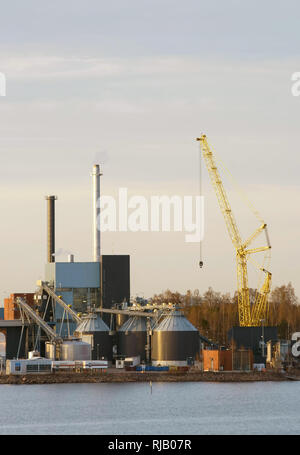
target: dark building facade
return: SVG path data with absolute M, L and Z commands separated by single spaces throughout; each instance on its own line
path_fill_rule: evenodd
M 21 321 L 1 321 L 0 326 L 0 331 L 5 337 L 5 355 L 6 359 L 22 358 L 26 357 L 26 352 L 29 348 L 26 348 L 27 334 L 28 329 L 27 325 L 23 326 Z
M 130 255 L 102 255 L 102 283 L 103 287 L 102 298 L 103 308 L 111 308 L 112 304 L 125 301 L 129 302 L 130 296 Z
M 103 307 L 108 309 L 112 307 L 112 305 L 125 301 L 129 303 L 130 299 L 130 255 L 101 255 L 102 271 L 102 303 Z M 102 314 L 102 317 L 105 323 L 110 326 L 111 316 L 108 314 Z
M 264 327 L 259 326 L 255 327 L 232 327 L 228 332 L 228 340 L 230 344 L 234 343 L 236 349 L 244 348 L 253 350 L 254 359 L 254 363 L 265 363 L 266 357 L 266 343 L 271 340 L 275 342 L 278 338 L 277 327 Z M 264 349 L 264 357 L 263 354 L 262 345 L 261 343 L 263 340 L 265 344 Z

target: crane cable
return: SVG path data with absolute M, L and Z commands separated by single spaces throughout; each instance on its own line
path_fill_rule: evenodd
M 210 147 L 212 151 L 213 151 L 215 160 L 220 168 L 225 172 L 227 176 L 233 186 L 234 187 L 237 194 L 243 203 L 248 206 L 248 207 L 253 214 L 259 221 L 262 225 L 265 223 L 261 215 L 258 211 L 254 206 L 252 202 L 249 198 L 247 194 L 244 189 L 242 189 L 240 185 L 237 181 L 224 163 L 215 151 L 213 147 L 211 145 Z
M 200 204 L 204 203 L 203 202 L 203 190 L 202 185 L 203 187 L 202 178 L 202 153 L 200 145 L 199 147 L 200 151 L 199 156 L 199 186 L 200 200 Z M 203 240 L 202 236 L 201 234 L 199 245 L 199 267 L 202 268 L 204 264 L 203 261 L 203 244 L 202 246 Z M 200 222 L 201 224 L 201 219 Z

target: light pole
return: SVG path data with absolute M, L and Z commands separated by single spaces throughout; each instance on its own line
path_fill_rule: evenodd
M 264 327 L 263 323 L 265 322 L 265 319 L 261 319 L 260 322 L 261 320 L 262 328 L 262 337 L 261 335 L 262 341 L 262 357 L 264 357 L 264 343 L 265 345 L 264 340 Z

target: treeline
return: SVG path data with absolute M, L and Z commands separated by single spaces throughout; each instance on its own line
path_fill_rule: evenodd
M 201 296 L 198 289 L 193 292 L 189 290 L 185 295 L 168 290 L 161 294 L 153 296 L 154 301 L 179 304 L 183 309 L 184 314 L 189 320 L 199 331 L 203 335 L 215 342 L 226 345 L 228 343 L 227 336 L 227 332 L 231 327 L 239 325 L 238 316 L 237 292 L 233 297 L 229 293 L 223 294 L 210 288 Z M 270 293 L 269 300 L 269 316 L 267 325 L 278 327 L 278 336 L 282 339 L 289 339 L 294 332 L 300 331 L 300 306 L 293 287 L 291 283 L 277 287 Z M 250 298 L 254 298 L 256 290 L 250 289 Z

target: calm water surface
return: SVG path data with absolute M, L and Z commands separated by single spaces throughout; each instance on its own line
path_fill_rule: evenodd
M 300 382 L 285 382 L 281 383 L 271 382 L 261 383 L 153 383 L 152 394 L 148 383 L 134 384 L 63 384 L 41 385 L 0 385 L 0 434 L 82 434 L 109 434 L 116 435 L 137 434 L 159 434 L 163 435 L 180 434 L 300 434 Z

